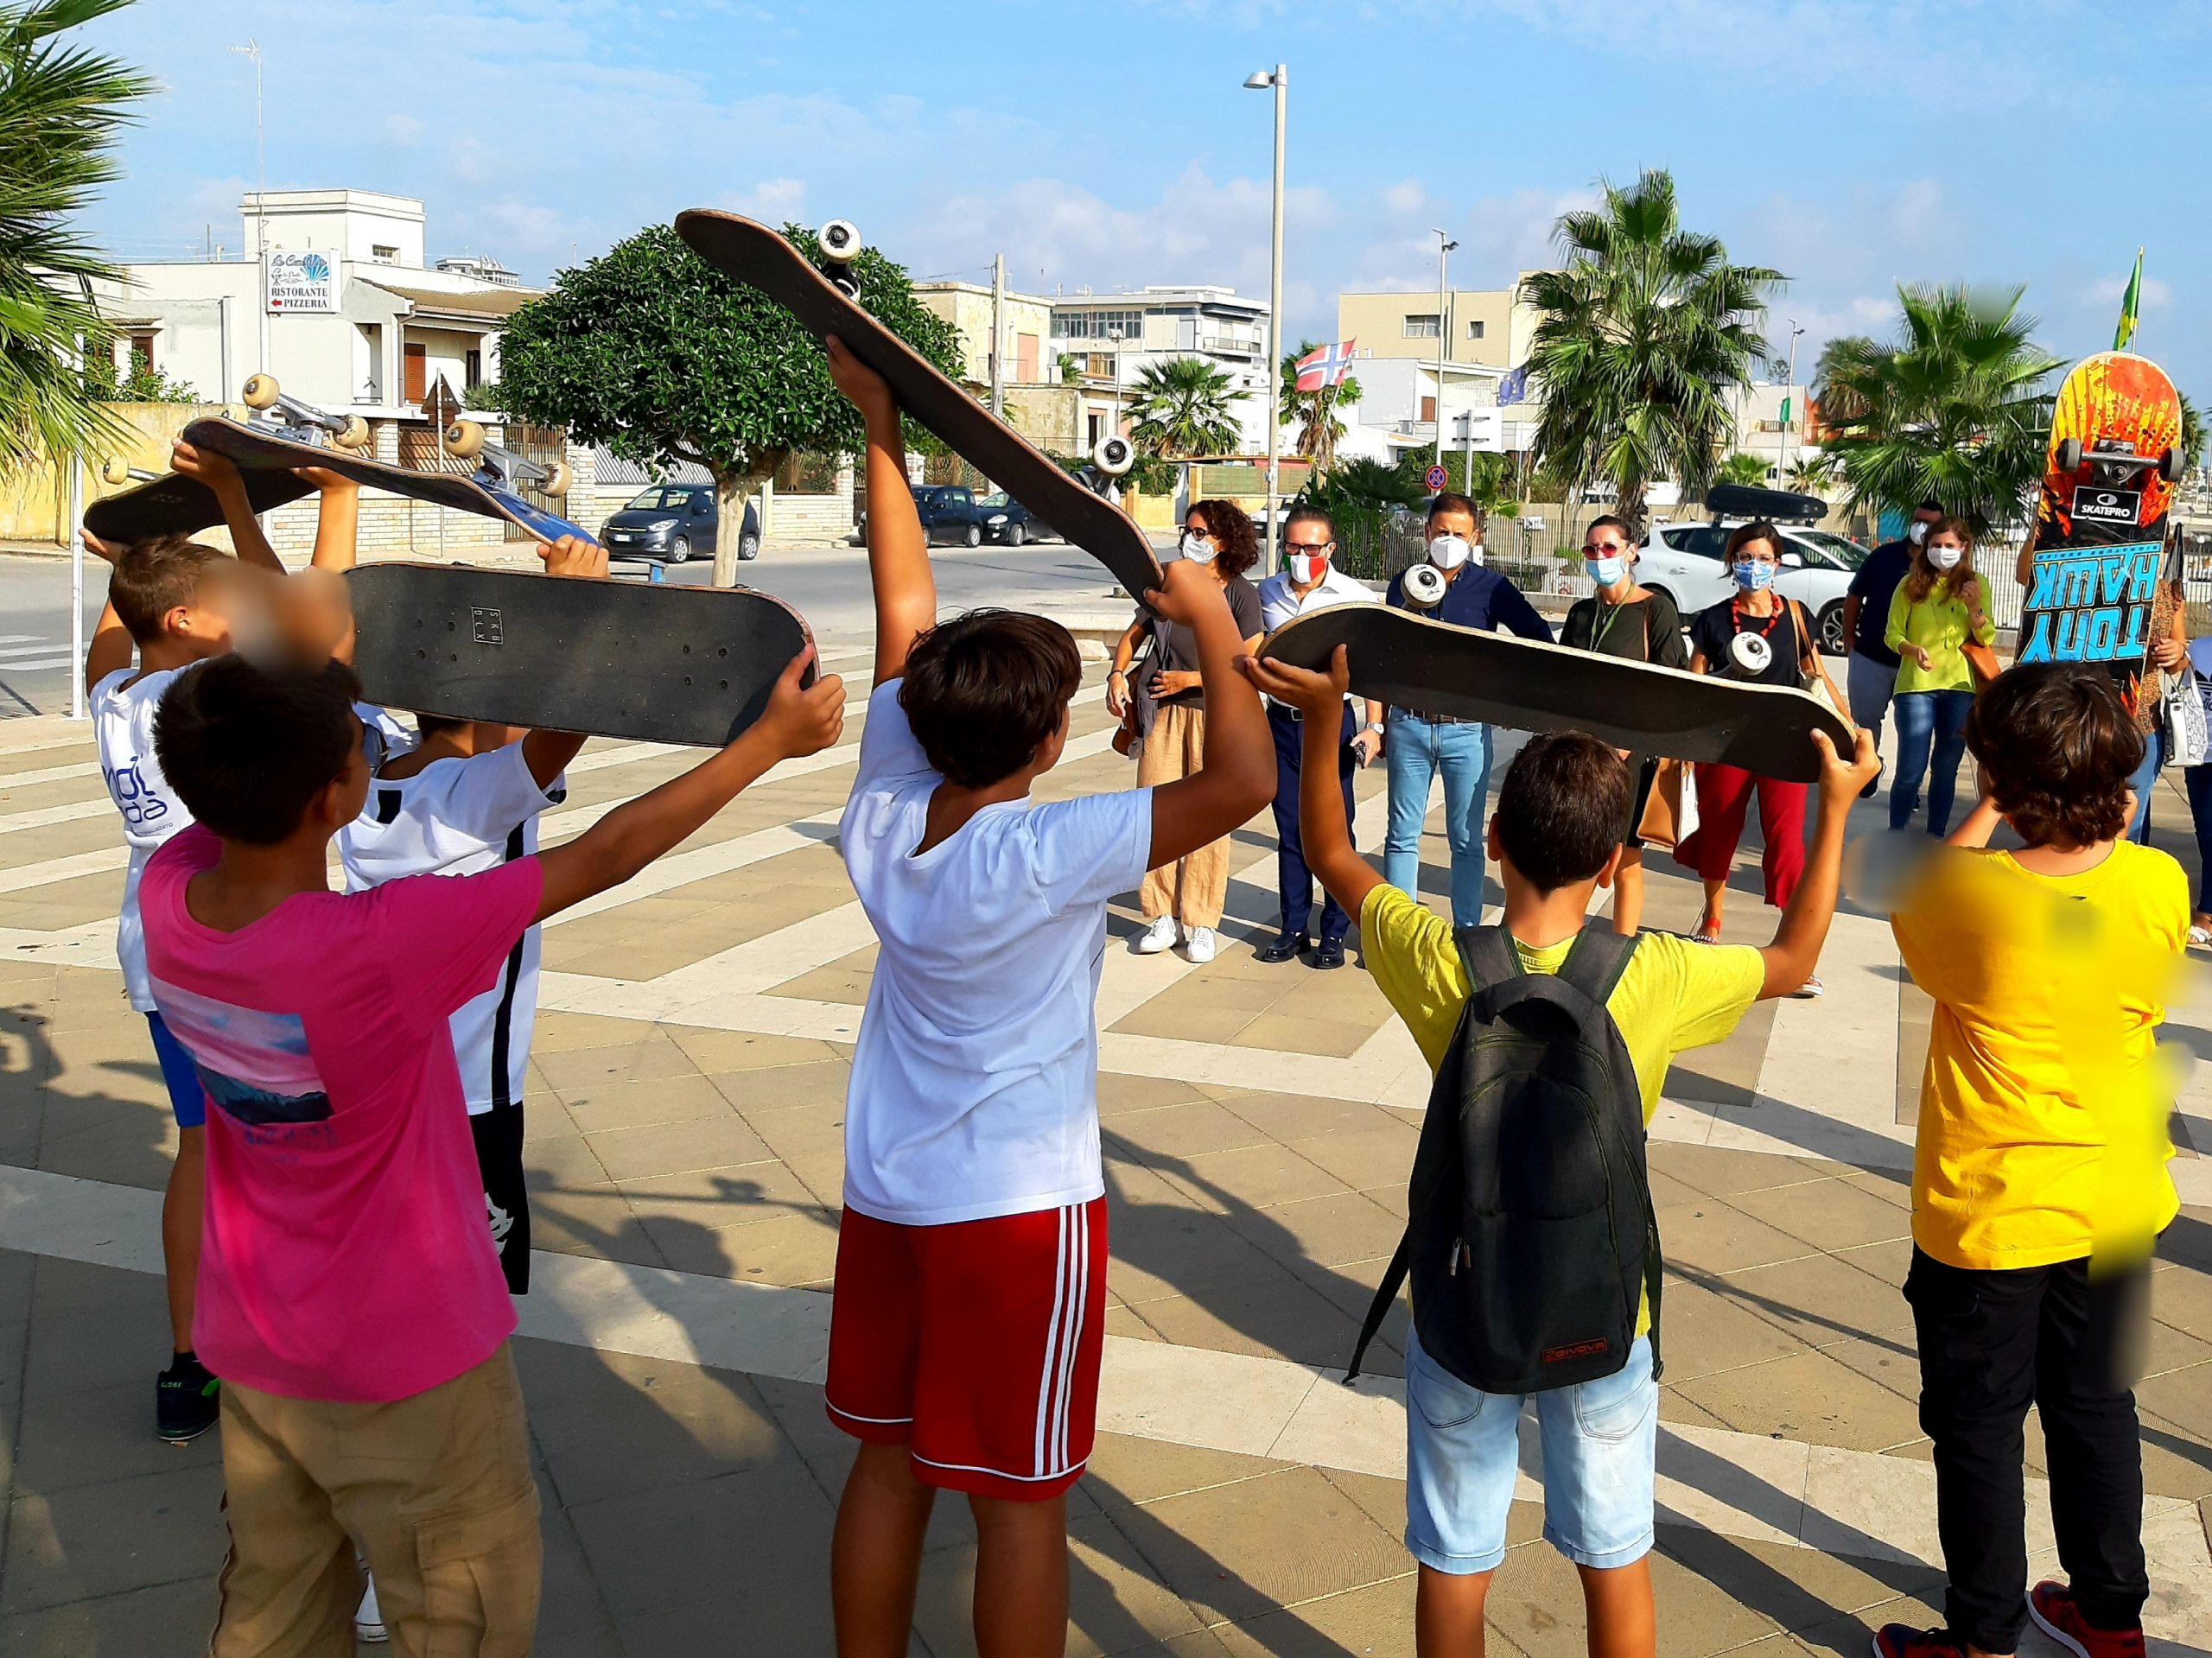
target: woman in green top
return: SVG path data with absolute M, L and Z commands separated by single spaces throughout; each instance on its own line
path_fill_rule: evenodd
M 1986 646 L 1995 637 L 1983 587 L 1972 566 L 1973 530 L 1961 518 L 1947 518 L 1932 526 L 1913 556 L 1909 572 L 1892 596 L 1885 641 L 1900 657 L 1894 703 L 1898 735 L 1898 771 L 1890 797 L 1890 827 L 1895 831 L 1909 825 L 1924 775 L 1927 781 L 1927 832 L 1940 838 L 1947 835 L 1957 772 L 1964 750 L 1964 727 L 1974 701 L 1974 675 L 1963 651 L 1969 638 Z
M 1688 652 L 1677 609 L 1669 596 L 1638 586 L 1633 571 L 1638 556 L 1630 530 L 1621 518 L 1607 516 L 1594 520 L 1586 535 L 1583 552 L 1594 593 L 1572 606 L 1562 626 L 1561 642 L 1568 646 L 1681 670 L 1688 668 Z M 1656 761 L 1647 758 L 1641 770 L 1615 887 L 1613 924 L 1617 933 L 1633 937 L 1638 931 L 1643 899 L 1642 843 L 1635 834 L 1656 778 Z

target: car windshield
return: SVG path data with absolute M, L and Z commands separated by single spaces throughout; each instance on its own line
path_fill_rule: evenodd
M 703 491 L 692 486 L 670 485 L 655 486 L 645 491 L 628 504 L 631 510 L 663 510 L 688 508 L 694 499 L 702 497 Z
M 1869 549 L 1848 538 L 1831 531 L 1818 530 L 1796 530 L 1789 532 L 1791 539 L 1802 549 L 1818 556 L 1823 562 L 1848 571 L 1856 571 L 1869 555 Z
M 997 491 L 980 498 L 977 504 L 985 507 L 1002 510 L 1011 505 L 1010 498 L 1005 491 Z

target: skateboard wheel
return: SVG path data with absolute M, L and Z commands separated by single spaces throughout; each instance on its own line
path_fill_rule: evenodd
M 1742 633 L 1736 636 L 1731 645 L 1730 653 L 1738 668 L 1746 676 L 1754 677 L 1763 673 L 1771 663 L 1772 650 L 1768 641 L 1758 633 Z
M 334 435 L 334 441 L 340 448 L 349 449 L 361 449 L 368 447 L 372 440 L 372 433 L 365 421 L 359 416 L 348 416 L 339 431 Z
M 564 462 L 556 461 L 548 464 L 544 480 L 539 486 L 542 492 L 550 497 L 561 497 L 569 492 L 572 481 L 572 469 Z
M 242 400 L 250 409 L 261 410 L 276 406 L 281 395 L 281 387 L 274 376 L 264 373 L 256 373 L 247 378 L 242 389 Z
M 1415 604 L 1425 607 L 1436 604 L 1444 594 L 1447 584 L 1442 573 L 1433 564 L 1423 562 L 1409 567 L 1406 571 L 1403 584 L 1404 592 Z
M 103 481 L 111 486 L 120 486 L 130 481 L 130 470 L 126 462 L 119 458 L 111 457 L 102 461 L 99 473 Z
M 2158 474 L 2163 480 L 2171 484 L 2178 480 L 2183 471 L 2183 458 L 2179 449 L 2169 448 L 2160 455 L 2158 468 Z
M 442 446 L 448 454 L 456 459 L 473 460 L 482 453 L 486 435 L 481 423 L 466 419 L 458 419 L 447 428 L 442 436 Z
M 2053 461 L 2056 469 L 2062 473 L 2071 473 L 2078 470 L 2082 464 L 2083 448 L 2079 438 L 2069 437 L 2061 440 L 2053 451 Z
M 859 232 L 851 220 L 836 219 L 824 223 L 817 234 L 817 240 L 823 257 L 833 264 L 843 265 L 857 256 L 862 245 Z
M 1131 469 L 1135 459 L 1135 450 L 1128 439 L 1118 435 L 1109 435 L 1100 441 L 1094 451 L 1093 462 L 1099 471 L 1110 477 L 1122 477 Z

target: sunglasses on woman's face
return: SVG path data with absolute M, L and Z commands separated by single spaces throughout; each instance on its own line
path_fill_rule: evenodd
M 1625 552 L 1627 543 L 1617 542 L 1586 543 L 1582 549 L 1586 556 L 1599 556 Z

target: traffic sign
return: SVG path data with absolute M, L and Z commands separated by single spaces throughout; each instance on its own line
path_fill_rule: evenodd
M 1440 463 L 1428 467 L 1424 475 L 1425 486 L 1433 492 L 1441 491 L 1446 487 L 1449 478 L 1446 470 Z

